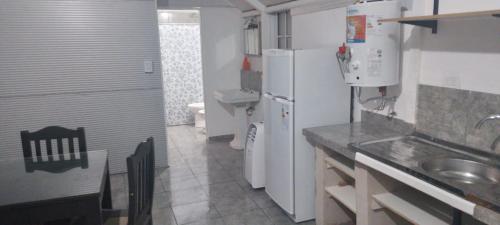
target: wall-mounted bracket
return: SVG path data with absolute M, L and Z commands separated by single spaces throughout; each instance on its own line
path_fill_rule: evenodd
M 437 27 L 438 25 L 437 20 L 420 20 L 416 21 L 400 21 L 400 23 L 414 25 L 428 28 L 432 29 L 432 33 L 434 34 L 437 33 Z
M 432 33 L 435 34 L 437 33 L 438 25 L 438 21 L 436 20 L 420 20 L 416 21 L 400 21 L 400 23 L 413 25 L 420 26 L 432 29 Z M 439 13 L 439 0 L 434 0 L 433 9 L 433 15 L 438 15 Z

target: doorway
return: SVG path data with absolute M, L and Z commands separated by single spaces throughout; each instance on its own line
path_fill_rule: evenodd
M 204 104 L 203 89 L 200 28 L 200 16 L 198 10 L 159 10 L 158 15 L 162 68 L 162 75 L 164 95 L 165 115 L 165 119 L 167 127 L 184 125 L 194 126 L 196 121 L 196 125 L 202 132 L 204 128 Z

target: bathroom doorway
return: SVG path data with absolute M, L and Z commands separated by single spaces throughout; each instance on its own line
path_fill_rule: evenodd
M 204 117 L 204 104 L 203 89 L 200 28 L 200 15 L 198 10 L 158 10 L 158 17 L 161 54 L 165 112 L 165 119 L 168 131 L 171 126 L 195 126 L 203 134 L 205 126 Z

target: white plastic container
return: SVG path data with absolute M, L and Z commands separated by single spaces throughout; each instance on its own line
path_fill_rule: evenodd
M 378 23 L 380 19 L 401 17 L 401 5 L 399 1 L 393 1 L 363 2 L 347 7 L 347 46 L 349 47 L 351 57 L 349 62 L 348 69 L 345 73 L 345 77 L 346 83 L 352 86 L 369 87 L 378 87 L 396 85 L 399 83 L 399 63 L 400 41 L 400 32 L 401 26 L 397 23 Z

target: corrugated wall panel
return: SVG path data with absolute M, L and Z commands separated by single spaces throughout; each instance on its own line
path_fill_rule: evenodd
M 1 141 L 0 157 L 13 156 L 21 156 L 20 130 L 36 130 L 51 125 L 59 125 L 71 128 L 82 126 L 86 128 L 87 141 L 89 150 L 105 149 L 109 151 L 111 169 L 113 173 L 126 171 L 125 158 L 133 152 L 138 143 L 150 136 L 154 136 L 158 166 L 165 166 L 167 161 L 166 150 L 166 133 L 164 120 L 158 31 L 154 1 L 105 1 L 18 0 L 14 1 L 1 1 L 0 12 L 0 143 Z M 143 71 L 143 60 L 153 60 L 155 73 L 147 74 Z
M 1 150 L 0 157 L 13 156 L 23 156 L 19 131 L 24 130 L 36 131 L 48 125 L 58 125 L 74 129 L 80 126 L 85 127 L 88 150 L 100 150 L 105 149 L 109 151 L 111 172 L 126 172 L 125 158 L 133 153 L 138 143 L 150 136 L 155 137 L 155 144 L 157 164 L 166 166 L 166 139 L 163 114 L 163 104 L 161 103 L 162 95 L 162 89 L 149 90 L 101 92 L 84 94 L 68 94 L 30 97 L 8 98 L 0 99 L 0 136 Z
M 160 66 L 157 55 L 158 49 L 158 32 L 154 2 L 138 1 L 55 1 L 18 0 L 14 1 L 3 1 L 0 10 L 0 73 L 2 77 L 0 84 L 0 97 L 10 96 L 79 91 L 91 91 L 161 87 Z M 155 75 L 145 74 L 143 70 L 144 60 L 154 60 Z

